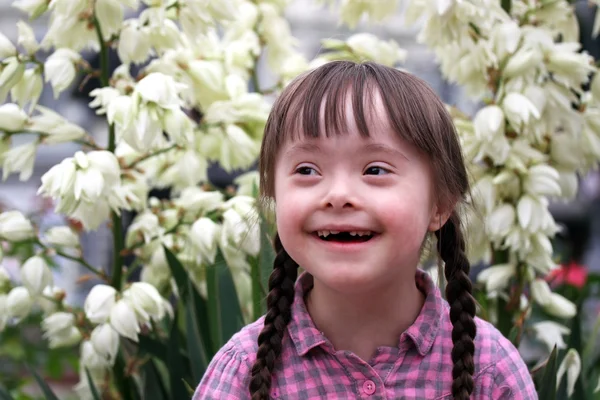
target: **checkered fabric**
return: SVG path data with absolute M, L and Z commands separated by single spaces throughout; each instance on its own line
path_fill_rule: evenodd
M 313 277 L 304 272 L 297 281 L 291 321 L 288 327 L 288 335 L 284 336 L 282 355 L 273 375 L 271 395 L 272 399 L 369 399 L 373 400 L 394 399 L 452 399 L 451 323 L 448 315 L 449 306 L 428 274 L 418 269 L 416 276 L 417 287 L 427 296 L 418 318 L 400 337 L 398 347 L 381 347 L 368 363 L 349 351 L 336 351 L 328 340 L 315 326 L 305 306 L 303 295 L 312 288 Z M 529 371 L 515 348 L 493 325 L 476 318 L 477 334 L 475 341 L 475 387 L 472 399 L 494 399 L 529 400 L 538 398 Z M 227 399 L 249 399 L 250 370 L 256 356 L 258 335 L 263 326 L 263 317 L 242 329 L 214 356 L 192 400 Z

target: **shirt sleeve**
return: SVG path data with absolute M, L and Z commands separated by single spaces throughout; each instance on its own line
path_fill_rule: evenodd
M 232 344 L 227 344 L 215 355 L 209 364 L 205 373 L 194 394 L 192 400 L 219 400 L 223 399 L 240 400 L 250 399 L 249 388 L 250 368 L 245 354 L 236 350 Z
M 538 396 L 530 373 L 526 365 L 514 345 L 502 336 L 497 342 L 498 347 L 497 360 L 491 398 L 502 400 L 538 400 Z

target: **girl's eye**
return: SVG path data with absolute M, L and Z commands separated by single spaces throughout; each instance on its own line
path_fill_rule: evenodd
M 380 166 L 371 166 L 366 169 L 365 172 L 366 175 L 382 175 L 387 174 L 390 172 L 388 170 Z
M 316 174 L 316 170 L 314 168 L 306 166 L 301 166 L 297 168 L 295 172 L 298 174 L 303 175 L 314 175 Z

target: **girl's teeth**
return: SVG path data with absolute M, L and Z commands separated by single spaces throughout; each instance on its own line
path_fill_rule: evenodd
M 357 232 L 356 231 L 352 231 L 348 233 L 352 236 L 356 236 L 357 234 Z
M 331 234 L 338 234 L 341 232 L 339 231 L 330 231 Z

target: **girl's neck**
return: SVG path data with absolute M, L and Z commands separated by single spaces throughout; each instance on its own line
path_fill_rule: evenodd
M 413 274 L 411 279 L 398 280 L 396 284 L 390 284 L 385 287 L 379 288 L 373 293 L 347 294 L 337 292 L 325 287 L 315 280 L 313 289 L 308 293 L 305 300 L 308 311 L 315 325 L 329 340 L 337 351 L 342 350 L 350 350 L 367 362 L 372 358 L 379 346 L 398 347 L 400 335 L 416 320 L 422 308 L 425 298 L 422 292 L 417 288 Z

